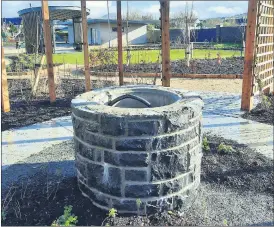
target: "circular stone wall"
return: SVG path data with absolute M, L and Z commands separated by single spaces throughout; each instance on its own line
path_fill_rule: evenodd
M 117 209 L 118 213 L 130 213 L 147 214 L 165 210 L 186 209 L 195 196 L 200 181 L 201 151 L 201 123 L 203 102 L 200 97 L 166 88 L 154 86 L 123 86 L 103 89 L 85 93 L 76 97 L 72 102 L 72 119 L 74 130 L 74 137 L 76 153 L 76 165 L 79 187 L 84 196 L 88 197 L 96 206 L 106 210 L 113 208 Z M 132 95 L 137 96 L 139 100 L 128 98 L 116 102 L 112 101 L 123 95 Z M 146 99 L 147 103 L 142 101 Z M 137 203 L 141 200 L 141 204 Z

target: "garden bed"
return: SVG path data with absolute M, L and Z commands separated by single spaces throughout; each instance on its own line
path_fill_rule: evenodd
M 265 100 L 264 101 L 260 101 L 255 108 L 251 110 L 251 111 L 244 114 L 241 116 L 244 118 L 263 123 L 271 125 L 274 125 L 274 96 L 272 95 L 268 96 L 264 96 Z
M 171 73 L 196 74 L 225 74 L 225 75 L 229 74 L 242 75 L 243 73 L 244 59 L 240 57 L 236 57 L 234 58 L 230 58 L 222 59 L 220 66 L 216 59 L 195 59 L 190 62 L 190 67 L 187 66 L 185 60 L 175 60 L 171 61 Z M 159 64 L 154 63 L 142 63 L 138 64 L 132 64 L 128 66 L 124 65 L 124 71 L 127 72 L 153 73 L 160 72 Z M 117 72 L 117 65 L 115 64 L 113 65 L 106 65 L 94 67 L 93 66 L 92 70 L 98 72 Z
M 204 151 L 201 170 L 201 183 L 197 197 L 190 209 L 185 214 L 176 211 L 160 213 L 142 217 L 118 214 L 116 218 L 106 218 L 109 213 L 96 208 L 88 199 L 81 195 L 77 185 L 74 167 L 74 148 L 72 140 L 45 149 L 38 154 L 33 155 L 21 162 L 6 169 L 2 174 L 2 224 L 10 226 L 43 225 L 49 225 L 63 214 L 65 206 L 72 205 L 72 211 L 78 218 L 77 225 L 84 226 L 97 225 L 150 225 L 154 226 L 197 225 L 273 225 L 273 174 L 273 164 L 271 160 L 243 145 L 211 135 L 207 135 L 209 147 L 212 149 L 208 152 Z M 221 153 L 217 151 L 219 146 L 222 142 L 232 147 L 234 151 Z

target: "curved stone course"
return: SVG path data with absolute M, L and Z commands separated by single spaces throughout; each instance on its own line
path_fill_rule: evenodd
M 117 209 L 119 213 L 133 213 L 144 214 L 156 212 L 161 210 L 186 209 L 193 199 L 200 181 L 201 149 L 201 120 L 203 103 L 199 97 L 185 94 L 166 88 L 154 86 L 124 86 L 97 90 L 80 95 L 72 101 L 72 117 L 76 155 L 76 167 L 79 187 L 83 194 L 89 198 L 95 205 L 103 209 L 108 210 L 113 207 Z M 128 99 L 120 101 L 113 106 L 107 106 L 108 102 L 123 94 L 131 94 L 138 95 L 151 103 L 152 108 L 146 108 L 136 101 Z M 140 208 L 136 203 L 137 198 L 142 201 Z

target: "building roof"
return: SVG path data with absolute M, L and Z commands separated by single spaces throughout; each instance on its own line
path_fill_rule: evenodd
M 107 23 L 108 23 L 108 19 L 94 19 L 88 18 L 87 23 L 90 24 Z M 133 20 L 129 20 L 128 23 L 131 24 L 135 24 L 146 25 L 149 24 L 145 21 Z M 68 25 L 72 25 L 72 21 L 67 21 L 69 22 L 61 22 L 57 24 Z M 117 21 L 118 20 L 113 19 L 109 19 L 110 23 L 115 23 L 116 25 Z M 123 21 L 123 23 L 126 23 L 126 21 Z
M 2 18 L 1 23 L 1 24 L 4 23 L 8 24 L 11 23 L 14 25 L 20 25 L 21 24 L 22 18 L 18 17 L 13 17 L 15 18 Z
M 65 20 L 74 18 L 79 17 L 81 17 L 81 7 L 73 6 L 49 6 L 50 18 L 50 20 Z M 18 13 L 20 17 L 24 15 L 25 14 L 37 12 L 41 12 L 41 7 L 30 7 L 32 8 L 28 8 L 18 11 Z M 88 8 L 87 11 L 87 15 L 89 15 L 90 14 Z

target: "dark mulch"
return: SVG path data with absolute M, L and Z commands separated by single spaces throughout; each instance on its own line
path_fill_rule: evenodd
M 268 96 L 267 95 L 269 102 L 270 105 L 268 106 L 263 105 L 261 102 L 257 104 L 257 106 L 249 112 L 246 113 L 241 116 L 244 118 L 249 119 L 255 121 L 272 125 L 274 125 L 274 96 L 272 95 Z
M 171 215 L 166 212 L 160 213 L 146 217 L 141 217 L 120 215 L 114 220 L 108 220 L 103 223 L 107 215 L 107 211 L 102 211 L 91 204 L 89 200 L 82 196 L 78 189 L 75 177 L 59 179 L 59 183 L 57 188 L 56 180 L 48 178 L 45 170 L 41 171 L 42 173 L 35 175 L 27 187 L 20 184 L 14 185 L 15 189 L 9 190 L 13 197 L 5 211 L 5 219 L 1 224 L 10 226 L 15 225 L 51 225 L 54 220 L 63 214 L 64 206 L 70 205 L 74 206 L 72 212 L 77 216 L 79 221 L 76 225 L 105 225 L 106 223 L 118 225 L 157 225 L 155 226 L 197 225 L 196 219 L 190 219 L 191 209 L 181 217 L 175 212 Z M 211 151 L 204 154 L 202 162 L 202 171 L 201 178 L 202 184 L 207 183 L 211 185 L 224 186 L 228 188 L 244 194 L 251 192 L 260 194 L 273 195 L 274 191 L 272 185 L 274 181 L 273 172 L 273 164 L 271 160 L 262 155 L 257 153 L 243 145 L 214 136 L 208 136 L 208 139 Z M 231 153 L 221 154 L 217 153 L 217 147 L 222 142 L 232 146 L 235 151 Z M 51 194 L 47 199 L 47 187 Z M 235 208 L 231 207 L 232 211 Z
M 2 111 L 1 121 L 2 131 L 8 130 L 8 129 L 21 127 L 30 125 L 36 123 L 46 121 L 56 117 L 59 117 L 68 115 L 71 113 L 70 106 L 72 97 L 70 96 L 64 97 L 57 99 L 56 103 L 51 104 L 48 97 L 45 95 L 41 97 L 31 97 L 31 86 L 29 80 L 9 80 L 9 90 L 11 109 L 10 107 L 10 112 L 4 113 Z

